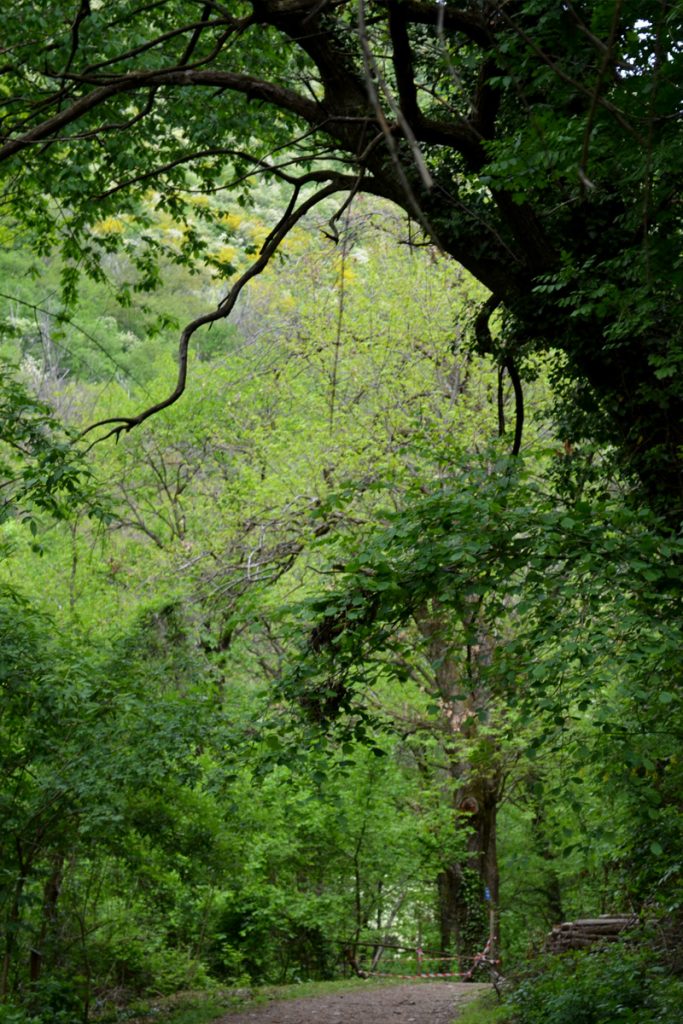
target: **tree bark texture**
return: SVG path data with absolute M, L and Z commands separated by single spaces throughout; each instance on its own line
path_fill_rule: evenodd
M 495 738 L 481 735 L 479 714 L 489 707 L 492 698 L 482 672 L 490 663 L 494 641 L 474 604 L 465 611 L 465 631 L 433 600 L 415 614 L 418 628 L 426 642 L 426 653 L 434 674 L 434 690 L 442 708 L 442 720 L 446 733 L 449 784 L 452 792 L 454 827 L 464 834 L 466 856 L 444 868 L 438 879 L 438 912 L 442 947 L 445 952 L 454 948 L 461 959 L 461 970 L 468 970 L 473 957 L 482 951 L 492 930 L 494 940 L 498 929 L 499 878 L 496 827 L 502 777 Z M 477 766 L 473 766 L 468 757 L 468 746 L 476 743 L 478 749 Z M 457 642 L 464 636 L 474 642 Z

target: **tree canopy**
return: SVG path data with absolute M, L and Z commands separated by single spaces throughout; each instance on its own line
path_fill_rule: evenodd
M 564 437 L 571 447 L 588 437 L 609 443 L 652 502 L 678 522 L 683 498 L 680 455 L 683 404 L 681 398 L 680 118 L 683 71 L 681 10 L 663 0 L 635 4 L 614 0 L 587 2 L 429 2 L 418 0 L 257 0 L 226 5 L 212 1 L 104 4 L 85 0 L 80 5 L 16 3 L 7 19 L 0 81 L 3 200 L 14 233 L 31 233 L 40 252 L 61 245 L 65 294 L 72 294 L 82 270 L 101 277 L 103 255 L 123 244 L 118 225 L 139 210 L 143 195 L 186 223 L 169 255 L 182 263 L 206 252 L 205 222 L 188 214 L 196 191 L 218 193 L 228 209 L 247 202 L 254 176 L 280 180 L 289 187 L 282 209 L 246 278 L 259 272 L 292 226 L 315 204 L 335 194 L 369 193 L 392 200 L 443 250 L 465 265 L 492 293 L 474 325 L 477 342 L 518 384 L 539 351 L 553 351 Z M 163 244 L 150 229 L 130 252 L 138 272 L 120 288 L 153 289 Z M 218 307 L 195 318 L 182 332 L 176 399 L 185 385 L 187 346 L 197 327 L 229 315 L 243 279 L 227 288 Z M 111 425 L 125 431 L 141 420 L 138 414 Z M 342 200 L 329 230 L 337 231 Z
M 453 966 L 464 979 L 490 967 L 517 970 L 555 922 L 592 914 L 625 914 L 640 930 L 612 955 L 561 962 L 517 989 L 515 1024 L 595 1024 L 640 1013 L 670 1024 L 680 1017 L 682 889 L 681 598 L 683 594 L 680 207 L 681 9 L 665 0 L 468 0 L 82 0 L 46 4 L 18 0 L 5 20 L 0 73 L 0 1024 L 76 1024 L 161 992 L 405 969 L 405 961 Z

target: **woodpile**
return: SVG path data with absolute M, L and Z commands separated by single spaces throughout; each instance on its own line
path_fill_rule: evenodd
M 552 953 L 560 953 L 570 950 L 577 950 L 591 947 L 597 943 L 614 942 L 624 931 L 637 925 L 637 917 L 633 915 L 626 915 L 610 916 L 606 915 L 597 918 L 585 919 L 555 925 L 546 940 L 545 951 Z

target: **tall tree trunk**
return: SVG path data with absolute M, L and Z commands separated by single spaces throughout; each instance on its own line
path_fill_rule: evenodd
M 461 969 L 468 970 L 473 956 L 482 951 L 491 936 L 496 944 L 498 929 L 499 877 L 497 854 L 496 826 L 499 797 L 499 778 L 471 779 L 455 792 L 456 828 L 466 831 L 466 854 L 464 858 L 446 867 L 438 878 L 440 940 L 445 950 L 455 949 L 461 960 Z
M 489 936 L 493 945 L 497 943 L 499 886 L 496 826 L 502 779 L 496 739 L 481 735 L 479 714 L 490 707 L 491 698 L 483 669 L 490 665 L 494 642 L 482 619 L 478 605 L 467 612 L 462 623 L 454 623 L 450 614 L 433 600 L 416 614 L 417 625 L 427 644 L 426 653 L 434 674 L 434 690 L 442 709 L 442 724 L 447 734 L 446 747 L 449 759 L 448 772 L 451 781 L 455 828 L 464 832 L 466 853 L 461 859 L 445 867 L 438 878 L 438 913 L 442 947 L 446 952 L 454 949 L 461 960 L 461 970 L 467 970 L 476 954 L 482 951 Z M 470 762 L 469 751 L 475 742 L 478 748 L 476 767 Z

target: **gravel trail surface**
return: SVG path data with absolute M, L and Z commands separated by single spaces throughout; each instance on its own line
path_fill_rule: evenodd
M 491 988 L 489 984 L 434 982 L 375 987 L 327 995 L 275 1002 L 226 1014 L 214 1024 L 451 1024 L 462 1005 Z

